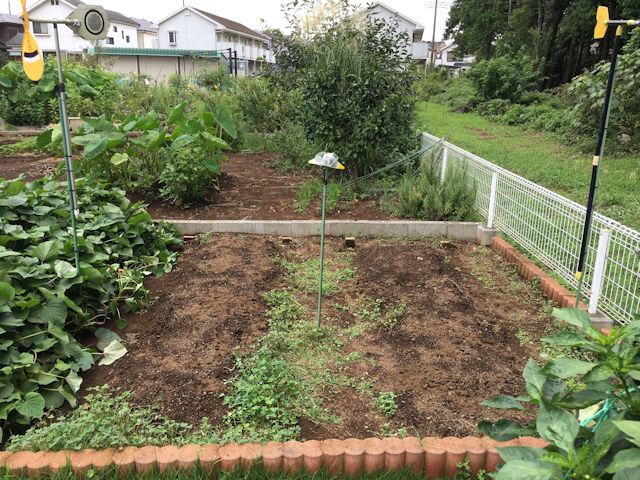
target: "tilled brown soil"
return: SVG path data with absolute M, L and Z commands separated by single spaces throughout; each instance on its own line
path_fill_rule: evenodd
M 319 198 L 314 199 L 306 212 L 297 212 L 296 187 L 313 178 L 313 172 L 319 180 L 322 176 L 320 169 L 306 173 L 284 174 L 274 169 L 265 167 L 264 162 L 274 159 L 274 154 L 228 154 L 229 160 L 222 165 L 223 173 L 219 180 L 219 190 L 211 190 L 207 197 L 208 203 L 194 206 L 188 209 L 182 209 L 157 200 L 152 200 L 147 209 L 153 218 L 172 219 L 214 220 L 231 219 L 264 220 L 278 220 L 318 218 L 321 214 L 321 203 Z M 376 198 L 371 197 L 355 202 L 340 201 L 333 211 L 327 211 L 327 219 L 359 219 L 363 220 L 388 219 L 394 218 L 381 211 Z M 149 201 L 139 196 L 131 196 L 132 199 Z
M 314 173 L 319 180 L 321 176 L 320 170 L 297 174 L 283 174 L 274 169 L 265 167 L 264 163 L 273 159 L 275 155 L 263 154 L 228 154 L 229 160 L 222 165 L 223 173 L 219 179 L 218 188 L 211 188 L 205 198 L 205 203 L 183 209 L 159 200 L 150 199 L 134 193 L 128 193 L 129 198 L 136 201 L 141 200 L 149 204 L 147 209 L 154 219 L 185 219 L 208 220 L 235 219 L 268 220 L 307 219 L 318 218 L 321 214 L 321 199 L 316 198 L 306 212 L 297 212 L 296 187 L 311 179 Z M 15 178 L 24 172 L 28 182 L 56 172 L 56 168 L 61 161 L 50 156 L 22 153 L 6 157 L 0 157 L 0 178 Z M 371 197 L 355 202 L 340 201 L 334 210 L 327 212 L 327 218 L 342 219 L 389 219 L 393 217 L 381 211 L 376 198 Z
M 374 394 L 392 390 L 397 396 L 398 412 L 389 420 L 371 407 L 371 397 L 356 388 L 346 387 L 324 399 L 324 407 L 342 420 L 335 424 L 317 424 L 301 418 L 302 438 L 309 439 L 364 437 L 405 428 L 408 434 L 437 436 L 478 434 L 474 425 L 483 418 L 496 420 L 505 414 L 478 404 L 498 394 L 525 394 L 521 373 L 528 357 L 536 353 L 535 343 L 520 344 L 516 334 L 520 328 L 539 339 L 550 322 L 546 314 L 540 313 L 546 302 L 537 289 L 520 279 L 498 254 L 473 244 L 455 243 L 452 248 L 441 248 L 437 241 L 410 241 L 359 239 L 352 264 L 358 271 L 355 277 L 345 282 L 341 293 L 324 298 L 324 317 L 344 326 L 355 322 L 353 313 L 337 306 L 352 304 L 362 295 L 406 304 L 405 312 L 391 331 L 381 328 L 365 332 L 344 348 L 344 355 L 357 351 L 365 357 L 362 362 L 348 365 L 343 373 L 355 380 L 372 381 Z M 318 256 L 319 238 L 303 238 L 285 246 L 276 237 L 218 234 L 208 243 L 188 242 L 172 274 L 147 282 L 155 301 L 145 313 L 128 315 L 129 325 L 121 334 L 129 353 L 113 365 L 93 368 L 83 383 L 83 394 L 89 386 L 108 384 L 132 391 L 135 402 L 147 405 L 159 396 L 161 412 L 176 420 L 198 425 L 205 415 L 213 425 L 220 425 L 225 412 L 220 394 L 227 391 L 226 379 L 233 375 L 234 353 L 250 351 L 258 338 L 267 332 L 263 293 L 282 286 L 282 268 L 272 259 L 277 255 L 290 257 L 294 251 L 308 257 Z M 346 249 L 340 239 L 330 238 L 327 245 L 327 255 Z M 308 295 L 308 319 L 313 322 L 315 296 Z M 524 419 L 521 413 L 511 413 L 507 418 Z
M 49 155 L 26 153 L 19 153 L 14 155 L 0 158 L 0 178 L 4 178 L 11 179 L 16 178 L 21 174 L 25 174 L 25 181 L 32 181 L 41 178 L 46 175 L 55 175 L 57 167 L 62 160 L 54 158 Z

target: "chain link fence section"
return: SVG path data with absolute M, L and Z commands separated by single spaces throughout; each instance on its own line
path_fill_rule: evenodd
M 475 182 L 477 189 L 475 208 L 478 213 L 488 220 L 489 226 L 497 227 L 514 240 L 533 257 L 541 262 L 576 290 L 578 283 L 576 273 L 586 209 L 581 205 L 456 146 L 423 131 L 422 138 L 422 148 L 434 146 L 444 171 L 454 165 L 467 165 L 470 185 Z M 624 324 L 632 320 L 640 311 L 640 232 L 596 212 L 592 222 L 592 231 L 585 259 L 582 293 L 585 303 L 590 303 L 590 312 L 594 314 L 596 308 L 615 321 Z M 595 277 L 596 270 L 603 273 Z

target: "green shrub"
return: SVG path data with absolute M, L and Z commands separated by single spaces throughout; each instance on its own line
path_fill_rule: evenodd
M 541 75 L 537 68 L 535 59 L 519 51 L 516 55 L 512 53 L 486 60 L 477 61 L 473 63 L 467 74 L 470 80 L 482 99 L 489 100 L 498 98 L 518 102 L 528 92 L 538 86 L 541 79 Z
M 441 171 L 438 159 L 434 156 L 422 159 L 421 164 L 417 172 L 410 171 L 404 176 L 398 189 L 398 205 L 397 210 L 399 215 L 414 218 L 421 218 L 436 221 L 448 220 L 453 221 L 464 221 L 474 218 L 473 209 L 476 196 L 476 188 L 475 183 L 469 187 L 469 180 L 466 168 L 455 165 L 450 165 L 442 182 L 441 179 Z
M 630 43 L 624 47 L 621 55 L 619 55 L 615 88 L 615 96 L 611 106 L 611 112 L 608 131 L 609 135 L 615 138 L 618 134 L 627 134 L 640 144 L 640 97 L 637 93 L 640 89 L 640 50 L 633 45 L 640 44 L 640 30 L 635 29 Z M 607 80 L 610 68 L 610 63 L 603 62 L 598 65 L 590 72 L 586 72 L 573 80 L 568 89 L 575 102 L 574 113 L 574 126 L 582 131 L 593 134 L 597 133 L 604 103 Z
M 204 103 L 198 102 L 192 109 L 191 116 L 185 113 L 187 105 L 183 102 L 169 111 L 165 121 L 154 110 L 143 116 L 133 114 L 119 115 L 115 124 L 103 117 L 95 119 L 84 117 L 84 123 L 71 138 L 72 144 L 83 147 L 83 156 L 78 163 L 78 172 L 89 177 L 114 182 L 130 191 L 139 191 L 153 195 L 152 189 L 162 184 L 161 195 L 181 206 L 187 206 L 203 198 L 207 186 L 221 174 L 221 149 L 231 148 L 221 137 L 223 133 L 233 138 L 237 137 L 237 130 L 228 110 L 221 104 L 213 111 L 209 111 Z M 46 131 L 38 137 L 38 145 L 60 148 L 61 140 L 61 128 L 59 123 L 54 129 Z M 141 135 L 132 137 L 126 134 L 137 130 Z
M 55 59 L 47 59 L 45 63 L 45 68 L 42 78 L 37 82 L 33 82 L 26 77 L 19 62 L 11 62 L 0 69 L 0 84 L 2 91 L 0 98 L 0 113 L 6 121 L 13 124 L 40 126 L 59 121 L 58 102 L 54 90 L 58 82 Z M 63 67 L 68 102 L 67 109 L 70 116 L 112 114 L 117 110 L 118 88 L 116 74 L 97 69 L 84 67 L 83 65 L 64 62 Z
M 21 82 L 14 87 L 13 92 L 20 101 L 12 102 L 7 94 L 4 90 L 0 96 L 0 117 L 7 123 L 14 125 L 23 125 L 39 127 L 49 124 L 54 118 L 49 106 L 49 99 L 38 95 L 38 84 Z
M 446 90 L 432 97 L 432 101 L 449 105 L 455 110 L 465 112 L 471 111 L 481 101 L 476 90 L 469 79 L 465 74 L 457 78 L 453 78 L 448 81 Z
M 206 162 L 211 156 L 215 157 L 214 164 L 219 165 L 221 158 L 220 152 L 207 152 L 195 147 L 186 146 L 171 150 L 169 159 L 159 177 L 159 182 L 162 186 L 160 190 L 161 195 L 175 205 L 185 208 L 202 201 L 209 187 L 213 185 L 217 175 L 206 166 Z
M 506 99 L 494 99 L 487 101 L 483 102 L 477 105 L 476 110 L 479 113 L 484 114 L 495 117 L 499 117 L 506 114 L 512 105 L 510 101 Z
M 266 151 L 266 134 L 278 128 L 280 119 L 277 113 L 278 109 L 278 95 L 276 90 L 270 83 L 268 79 L 264 78 L 246 77 L 239 81 L 233 91 L 235 106 L 242 116 L 245 122 L 261 134 L 263 141 L 263 147 Z
M 303 127 L 299 124 L 287 123 L 282 128 L 269 135 L 267 142 L 267 149 L 271 152 L 277 153 L 277 159 L 268 163 L 268 166 L 275 168 L 285 173 L 288 173 L 308 167 L 308 162 L 320 149 L 309 142 L 306 137 Z
M 143 279 L 150 274 L 161 275 L 170 270 L 178 255 L 169 250 L 170 245 L 180 243 L 175 230 L 167 225 L 153 222 L 141 203 L 130 203 L 122 190 L 79 180 L 77 184 L 79 213 L 78 217 L 79 275 L 74 265 L 74 251 L 65 184 L 46 178 L 33 182 L 0 180 L 0 324 L 2 331 L 0 342 L 0 362 L 3 366 L 2 389 L 0 393 L 0 409 L 3 429 L 29 424 L 32 419 L 42 417 L 44 409 L 57 408 L 67 402 L 75 406 L 75 395 L 83 382 L 78 373 L 87 370 L 100 356 L 103 363 L 115 360 L 117 352 L 105 348 L 103 353 L 83 347 L 73 336 L 79 332 L 93 330 L 107 319 L 115 317 L 118 326 L 126 325 L 120 313 L 138 310 L 147 299 L 148 292 L 143 286 Z
M 446 69 L 438 69 L 434 71 L 430 71 L 421 76 L 415 84 L 413 88 L 420 99 L 428 101 L 434 96 L 446 91 L 449 78 Z
M 368 17 L 363 27 L 348 19 L 333 19 L 325 29 L 315 35 L 305 54 L 306 63 L 301 87 L 303 99 L 303 124 L 310 140 L 337 154 L 354 179 L 387 162 L 392 155 L 409 151 L 415 146 L 413 125 L 415 113 L 415 103 L 411 91 L 415 75 L 410 66 L 411 60 L 406 54 L 408 39 L 395 25 L 373 17 Z
M 196 75 L 196 80 L 204 87 L 211 89 L 215 89 L 223 87 L 229 88 L 232 83 L 232 79 L 230 76 L 228 66 L 221 63 L 216 69 L 204 69 L 199 71 Z

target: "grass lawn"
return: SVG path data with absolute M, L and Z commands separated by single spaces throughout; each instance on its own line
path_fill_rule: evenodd
M 336 480 L 340 479 L 361 480 L 413 480 L 424 478 L 424 474 L 416 475 L 406 470 L 398 472 L 385 471 L 375 474 L 367 475 L 363 472 L 356 477 L 336 476 L 329 475 L 326 468 L 313 475 L 301 470 L 295 474 L 289 474 L 284 472 L 272 473 L 267 472 L 259 464 L 244 472 L 235 469 L 233 472 L 217 471 L 215 478 L 208 470 L 198 467 L 191 469 L 166 470 L 163 474 L 156 470 L 144 473 L 131 472 L 127 473 L 119 472 L 113 469 L 102 472 L 91 470 L 81 478 L 68 467 L 54 474 L 41 475 L 40 480 L 78 480 L 89 478 L 95 480 L 210 480 L 214 478 L 220 480 Z M 0 471 L 0 478 L 4 480 L 32 480 L 28 475 L 12 475 L 7 471 Z M 463 468 L 453 480 L 465 480 L 471 478 L 469 472 Z
M 574 147 L 560 143 L 550 132 L 531 132 L 515 126 L 502 125 L 480 115 L 472 113 L 452 113 L 449 106 L 421 101 L 418 105 L 418 122 L 421 129 L 439 137 L 448 136 L 448 141 L 475 154 L 584 205 L 587 200 L 593 154 L 582 152 Z M 630 155 L 613 157 L 605 156 L 601 165 L 600 184 L 596 200 L 597 211 L 635 229 L 640 229 L 640 157 Z

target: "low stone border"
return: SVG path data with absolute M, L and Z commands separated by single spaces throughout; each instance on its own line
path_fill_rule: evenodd
M 363 220 L 327 220 L 325 226 L 325 234 L 329 236 L 374 236 L 385 235 L 415 237 L 424 236 L 445 236 L 451 240 L 466 241 L 476 241 L 478 228 L 482 224 L 475 222 L 441 222 L 419 221 L 385 221 Z M 320 235 L 321 227 L 321 220 L 273 220 L 269 221 L 251 220 L 164 220 L 173 224 L 182 235 L 190 235 L 207 232 L 226 233 L 263 234 L 297 237 Z
M 562 286 L 554 279 L 543 271 L 514 247 L 501 237 L 493 237 L 491 244 L 492 248 L 500 252 L 508 262 L 515 264 L 520 275 L 528 280 L 540 279 L 540 290 L 551 300 L 562 308 L 571 307 L 575 307 L 576 296 L 571 294 L 566 288 Z M 579 307 L 581 309 L 587 310 L 587 306 L 580 302 Z
M 10 131 L 0 130 L 0 138 L 5 139 L 20 139 L 24 137 L 28 137 L 37 136 L 44 132 L 44 130 L 31 129 L 27 130 L 22 130 Z
M 302 469 L 312 474 L 326 467 L 331 475 L 342 474 L 353 476 L 362 472 L 371 473 L 381 470 L 396 471 L 406 467 L 415 473 L 424 471 L 428 479 L 444 476 L 453 477 L 458 469 L 456 464 L 469 457 L 471 470 L 476 474 L 479 470 L 494 471 L 501 459 L 495 447 L 512 446 L 543 447 L 548 443 L 538 438 L 523 437 L 507 442 L 497 442 L 487 438 L 467 437 L 423 438 L 378 438 L 340 440 L 271 442 L 264 445 L 253 443 L 242 444 L 232 443 L 222 446 L 218 444 L 156 447 L 127 447 L 119 451 L 111 449 L 98 451 L 91 449 L 78 451 L 42 452 L 0 452 L 0 465 L 4 465 L 12 474 L 25 473 L 32 477 L 55 473 L 69 464 L 78 475 L 92 468 L 97 470 L 116 468 L 121 472 L 144 472 L 157 467 L 161 472 L 169 468 L 192 468 L 199 462 L 205 469 L 231 471 L 236 468 L 246 470 L 256 462 L 261 462 L 267 471 L 294 473 Z

